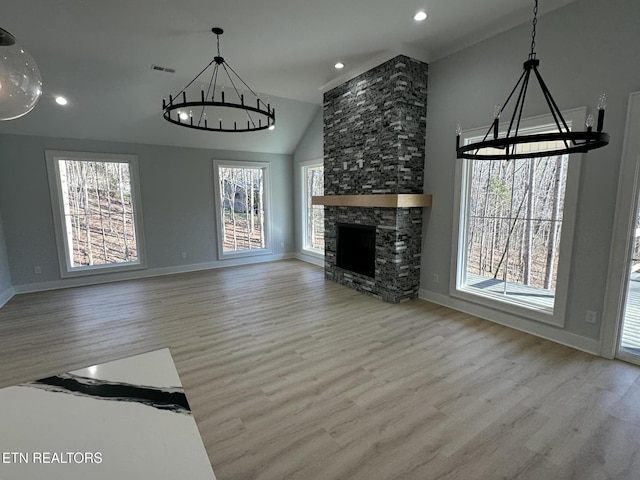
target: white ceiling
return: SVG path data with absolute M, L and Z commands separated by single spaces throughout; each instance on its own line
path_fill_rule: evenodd
M 4 0 L 0 26 L 12 33 L 37 61 L 43 77 L 45 95 L 33 111 L 20 119 L 0 123 L 0 133 L 11 133 L 291 154 L 321 104 L 322 91 L 401 52 L 421 60 L 430 62 L 531 19 L 532 0 L 113 0 Z M 209 62 L 215 53 L 214 25 L 223 28 L 220 53 L 253 89 L 270 97 L 277 109 L 277 131 L 242 134 L 220 134 L 195 131 L 171 125 L 161 118 L 161 101 L 169 91 L 177 92 Z M 542 0 L 540 8 L 543 14 L 575 0 Z M 70 104 L 63 109 L 52 101 L 59 94 L 69 97 Z M 430 15 L 426 21 L 419 23 L 412 20 L 416 11 L 423 9 Z M 152 63 L 177 69 L 175 74 L 152 71 Z M 341 72 L 332 67 L 339 59 L 347 65 Z

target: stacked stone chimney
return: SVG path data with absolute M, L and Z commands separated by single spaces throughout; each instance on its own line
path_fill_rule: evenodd
M 324 98 L 324 195 L 354 195 L 423 193 L 426 121 L 428 64 L 400 55 L 325 93 Z M 327 278 L 394 303 L 417 297 L 419 288 L 422 234 L 422 208 L 394 208 L 327 206 L 325 210 L 325 274 Z M 336 267 L 336 235 L 338 223 L 376 226 L 375 279 Z

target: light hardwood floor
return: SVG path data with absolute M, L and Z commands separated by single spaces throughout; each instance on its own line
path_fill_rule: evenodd
M 243 479 L 549 479 L 640 479 L 640 368 L 617 361 L 609 361 L 420 300 L 392 306 L 324 279 L 322 269 L 294 260 L 16 296 L 0 312 L 0 387 L 168 346 L 170 347 L 218 480 Z

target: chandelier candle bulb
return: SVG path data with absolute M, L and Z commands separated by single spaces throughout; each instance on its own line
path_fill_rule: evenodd
M 594 118 L 592 114 L 587 115 L 586 124 L 588 131 L 592 131 L 592 129 L 594 125 Z
M 501 106 L 499 105 L 495 105 L 494 110 L 493 135 L 494 139 L 497 139 L 498 137 L 499 120 L 501 112 Z
M 598 104 L 597 106 L 598 110 L 605 110 L 607 106 L 607 102 L 606 93 L 605 95 L 604 93 L 599 96 Z
M 598 111 L 598 123 L 597 128 L 599 133 L 603 130 L 604 118 L 604 114 L 607 104 L 607 103 L 606 95 L 604 94 L 601 95 L 600 95 L 597 107 Z
M 460 145 L 460 137 L 462 132 L 462 128 L 460 124 L 457 124 L 456 129 L 456 150 L 459 149 Z

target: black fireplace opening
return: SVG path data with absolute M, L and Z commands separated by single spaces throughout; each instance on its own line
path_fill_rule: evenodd
M 368 277 L 375 278 L 375 257 L 376 227 L 356 224 L 344 224 L 338 223 L 337 226 L 336 266 Z

